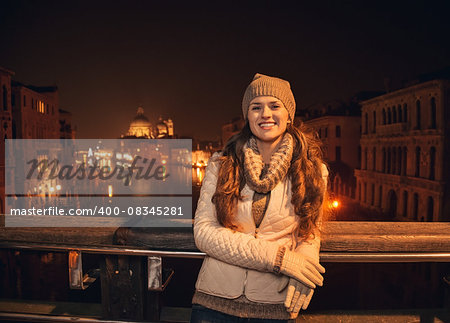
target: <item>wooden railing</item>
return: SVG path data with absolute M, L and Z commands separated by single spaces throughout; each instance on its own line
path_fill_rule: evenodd
M 110 320 L 159 320 L 161 312 L 167 310 L 159 306 L 159 291 L 148 291 L 149 280 L 152 275 L 149 259 L 155 257 L 201 258 L 205 255 L 196 248 L 191 228 L 179 228 L 164 229 L 150 228 L 145 229 L 107 228 L 7 228 L 1 227 L 0 232 L 0 248 L 12 250 L 26 250 L 56 252 L 66 252 L 71 255 L 93 254 L 99 254 L 102 258 L 100 277 L 102 285 L 102 297 L 101 312 L 90 318 L 95 321 Z M 321 262 L 450 262 L 450 223 L 366 222 L 329 222 L 324 225 L 322 237 Z M 34 315 L 2 310 L 0 305 L 0 319 L 18 319 L 22 315 Z M 129 300 L 122 298 L 122 303 L 113 303 L 118 295 L 134 295 Z M 132 268 L 132 275 L 113 274 L 130 272 Z

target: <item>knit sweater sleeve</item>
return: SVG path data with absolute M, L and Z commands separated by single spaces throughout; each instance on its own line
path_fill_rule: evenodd
M 219 168 L 218 154 L 215 154 L 210 160 L 207 167 L 201 190 L 194 221 L 194 237 L 197 248 L 210 256 L 227 263 L 246 268 L 262 271 L 272 272 L 279 247 L 277 243 L 255 238 L 253 235 L 247 234 L 229 229 L 222 226 L 217 219 L 215 207 L 211 200 L 216 188 Z

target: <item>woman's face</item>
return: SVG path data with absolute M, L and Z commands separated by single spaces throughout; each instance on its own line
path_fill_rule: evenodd
M 260 96 L 253 99 L 250 103 L 247 116 L 250 128 L 253 134 L 261 141 L 271 143 L 280 140 L 286 129 L 289 118 L 289 115 L 287 110 L 282 102 L 276 98 L 271 96 Z

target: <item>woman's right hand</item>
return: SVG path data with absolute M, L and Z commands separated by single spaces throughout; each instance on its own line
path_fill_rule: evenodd
M 288 288 L 284 304 L 287 310 L 287 311 L 291 313 L 291 318 L 296 318 L 298 314 L 301 309 L 306 310 L 310 302 L 314 292 L 314 290 L 306 286 L 295 279 L 287 276 L 283 275 L 279 285 L 278 292 L 282 292 L 287 286 Z
M 321 274 L 325 273 L 325 268 L 316 260 L 312 258 L 305 255 L 288 250 L 286 250 L 284 254 L 280 268 L 280 272 L 295 279 L 299 281 L 308 287 L 315 289 L 316 285 L 321 286 L 323 285 L 323 278 Z

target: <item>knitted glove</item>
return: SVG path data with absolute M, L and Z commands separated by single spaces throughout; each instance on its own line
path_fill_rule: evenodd
M 284 305 L 289 313 L 290 312 L 292 317 L 296 317 L 301 309 L 306 310 L 309 304 L 314 292 L 314 290 L 308 287 L 296 280 L 283 275 L 283 278 L 280 282 L 278 292 L 283 291 L 288 285 L 288 289 Z
M 315 288 L 316 285 L 323 286 L 323 278 L 321 273 L 325 273 L 325 268 L 320 265 L 318 261 L 310 257 L 288 250 L 284 250 L 284 255 L 282 255 L 281 266 L 274 265 L 274 272 L 279 272 L 290 277 L 294 278 L 306 286 L 310 288 Z

